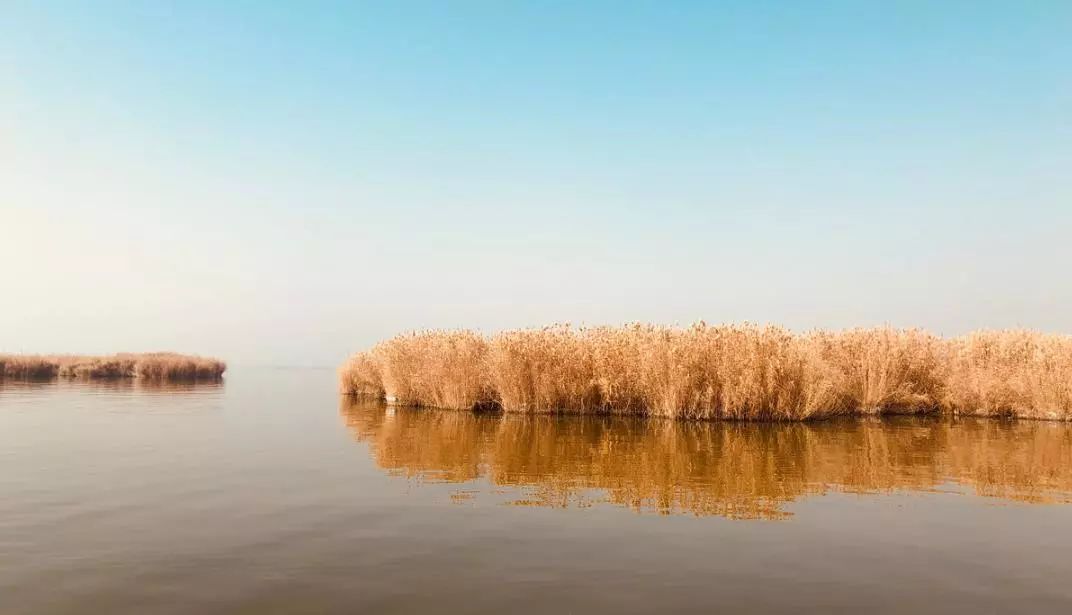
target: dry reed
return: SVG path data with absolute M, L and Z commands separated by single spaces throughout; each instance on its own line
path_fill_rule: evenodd
M 354 355 L 340 371 L 340 379 L 344 392 L 360 395 L 385 396 L 402 405 L 474 409 L 492 401 L 487 368 L 488 343 L 481 335 L 466 331 L 429 331 L 398 336 L 378 345 L 368 353 Z
M 340 389 L 347 394 L 386 399 L 402 405 L 463 409 L 497 407 L 509 412 L 567 412 L 646 415 L 679 418 L 768 420 L 803 420 L 842 415 L 863 415 L 939 413 L 1072 420 L 1072 337 L 1020 330 L 980 332 L 948 340 L 914 329 L 881 328 L 799 334 L 774 326 L 740 325 L 711 326 L 701 323 L 685 329 L 637 324 L 620 327 L 573 328 L 566 326 L 510 331 L 488 337 L 469 331 L 430 331 L 400 335 L 352 357 L 340 368 Z
M 0 377 L 19 379 L 49 379 L 57 377 L 91 379 L 139 378 L 149 380 L 218 380 L 226 369 L 226 364 L 219 360 L 203 357 L 161 352 L 136 354 L 128 353 L 104 356 L 50 355 L 0 355 Z

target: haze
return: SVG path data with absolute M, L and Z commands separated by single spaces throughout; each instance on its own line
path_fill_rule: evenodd
M 803 3 L 322 3 L 280 9 L 263 3 L 98 4 L 14 2 L 0 12 L 0 352 L 100 352 L 168 350 L 202 353 L 241 363 L 336 366 L 347 353 L 404 330 L 429 327 L 504 328 L 559 323 L 772 321 L 795 329 L 876 325 L 921 326 L 942 334 L 1014 326 L 1072 333 L 1072 242 L 1072 5 L 1062 2 L 831 3 L 820 15 Z

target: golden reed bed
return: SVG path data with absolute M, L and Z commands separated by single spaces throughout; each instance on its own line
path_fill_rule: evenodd
M 226 364 L 220 360 L 204 357 L 161 352 L 157 353 L 124 353 L 106 356 L 51 355 L 0 355 L 0 377 L 23 379 L 49 379 L 58 377 L 96 379 L 139 378 L 150 380 L 219 380 L 226 369 Z
M 934 413 L 1064 420 L 1072 419 L 1072 336 L 1050 335 L 1027 330 L 982 331 L 947 340 L 921 330 L 882 328 L 796 334 L 775 326 L 737 325 L 711 326 L 701 323 L 688 328 L 639 325 L 574 329 L 568 326 L 510 331 L 487 337 L 471 331 L 427 331 L 400 335 L 354 355 L 339 370 L 341 390 L 349 395 L 385 399 L 402 405 L 459 409 L 500 408 L 508 412 L 576 412 L 706 419 L 803 420 L 843 415 L 916 414 Z

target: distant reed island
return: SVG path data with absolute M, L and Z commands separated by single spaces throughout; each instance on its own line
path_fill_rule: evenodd
M 120 379 L 135 378 L 162 381 L 219 380 L 226 369 L 226 364 L 218 359 L 164 352 L 151 353 L 125 353 L 103 356 L 57 355 L 0 355 L 0 378 L 43 380 L 57 378 L 96 379 Z
M 561 412 L 639 415 L 677 418 L 787 421 L 890 414 L 940 414 L 1062 420 L 1072 420 L 1072 337 L 1025 330 L 978 331 L 961 337 L 942 338 L 918 329 L 877 328 L 794 333 L 780 327 L 745 324 L 712 326 L 701 323 L 685 328 L 637 324 L 619 327 L 573 328 L 563 325 L 486 336 L 472 331 L 425 331 L 400 335 L 352 356 L 339 370 L 341 392 L 354 396 L 376 398 L 407 406 L 459 409 L 500 409 L 507 412 Z

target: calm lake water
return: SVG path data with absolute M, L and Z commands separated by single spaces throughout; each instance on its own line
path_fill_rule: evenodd
M 477 613 L 826 612 L 859 608 L 870 613 L 1070 612 L 1072 603 L 1072 426 L 1039 422 L 899 420 L 829 422 L 810 425 L 702 424 L 592 417 L 529 417 L 394 409 L 339 400 L 331 370 L 236 368 L 222 385 L 147 387 L 132 383 L 0 383 L 0 613 Z

